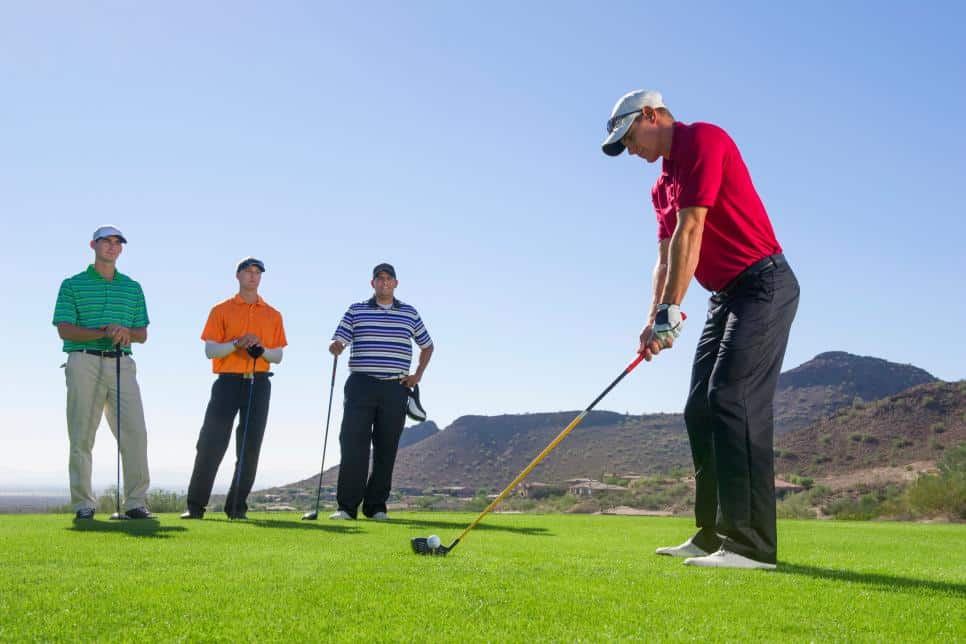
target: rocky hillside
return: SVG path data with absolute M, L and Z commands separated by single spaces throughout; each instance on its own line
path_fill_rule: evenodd
M 776 466 L 778 472 L 812 475 L 854 471 L 889 463 L 904 465 L 915 460 L 933 460 L 946 448 L 962 440 L 964 384 L 940 382 L 923 369 L 841 352 L 829 351 L 781 375 L 776 400 L 776 446 L 779 456 Z M 446 486 L 499 489 L 516 476 L 576 415 L 576 411 L 514 415 L 461 417 L 442 432 L 432 421 L 405 430 L 394 474 L 394 486 L 418 489 Z M 595 410 L 530 476 L 529 480 L 556 483 L 579 477 L 600 478 L 603 473 L 626 474 L 691 473 L 691 457 L 682 415 L 672 414 L 634 416 Z M 319 481 L 316 474 L 290 487 L 313 490 Z M 336 481 L 338 467 L 326 472 L 325 481 Z
M 902 466 L 919 461 L 933 461 L 939 459 L 944 451 L 966 441 L 966 380 L 954 383 L 938 382 L 918 386 L 871 403 L 858 402 L 804 428 L 776 439 L 776 471 L 812 476 L 826 476 L 885 466 Z
M 396 485 L 419 488 L 457 485 L 500 489 L 516 476 L 579 412 L 567 412 L 493 416 L 466 416 L 458 419 L 444 431 L 410 448 L 400 451 L 394 475 Z M 558 482 L 579 477 L 599 477 L 605 472 L 649 474 L 665 473 L 690 467 L 689 450 L 681 414 L 633 416 L 601 411 L 592 413 L 529 475 L 532 481 Z
M 918 385 L 938 381 L 934 376 L 917 367 L 889 362 L 878 358 L 858 356 L 844 352 L 825 352 L 795 368 L 785 372 L 780 376 L 775 401 L 776 436 L 804 427 L 843 408 L 850 408 L 858 400 L 867 402 L 884 398 Z

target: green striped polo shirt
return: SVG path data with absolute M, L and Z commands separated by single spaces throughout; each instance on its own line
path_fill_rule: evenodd
M 111 324 L 117 324 L 130 328 L 148 327 L 149 321 L 144 296 L 140 284 L 116 270 L 113 281 L 105 280 L 95 269 L 91 264 L 86 270 L 62 281 L 57 299 L 52 324 L 67 323 L 86 328 L 98 328 Z M 64 341 L 63 348 L 65 352 L 89 349 L 110 351 L 114 348 L 109 337 L 87 342 Z M 125 354 L 131 352 L 131 347 L 124 347 Z

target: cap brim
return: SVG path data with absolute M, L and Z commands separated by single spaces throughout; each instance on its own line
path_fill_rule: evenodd
M 110 233 L 112 234 L 103 235 L 95 239 L 95 241 L 99 241 L 99 240 L 108 238 L 109 237 L 118 237 L 121 242 L 122 243 L 126 244 L 127 242 L 126 238 L 121 235 L 114 233 Z
M 604 141 L 601 146 L 604 153 L 610 156 L 619 156 L 626 148 L 621 140 L 625 135 L 636 120 L 639 115 L 639 111 L 634 111 L 623 115 L 620 122 L 620 125 L 613 130 Z

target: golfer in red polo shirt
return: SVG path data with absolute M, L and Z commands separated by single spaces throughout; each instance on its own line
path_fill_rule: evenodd
M 639 351 L 649 360 L 672 345 L 684 326 L 680 304 L 693 277 L 712 294 L 708 313 L 695 354 L 685 418 L 695 468 L 697 533 L 679 546 L 658 548 L 657 554 L 686 557 L 684 564 L 711 567 L 775 569 L 777 548 L 773 450 L 773 398 L 799 296 L 799 285 L 784 255 L 736 144 L 723 129 L 709 123 L 677 123 L 657 91 L 635 90 L 620 98 L 612 112 L 602 151 L 613 157 L 625 151 L 652 163 L 662 158 L 662 171 L 651 191 L 658 224 L 658 259 L 652 275 L 653 292 L 649 316 L 640 337 Z

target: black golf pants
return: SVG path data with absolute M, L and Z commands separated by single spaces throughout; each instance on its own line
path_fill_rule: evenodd
M 699 529 L 692 542 L 710 553 L 722 545 L 728 550 L 765 563 L 776 563 L 777 545 L 773 450 L 773 400 L 791 326 L 800 300 L 797 278 L 780 254 L 752 265 L 723 291 L 712 296 L 706 321 L 694 358 L 690 388 L 685 417 L 695 469 L 696 485 L 696 523 Z
M 247 497 L 254 483 L 260 450 L 267 422 L 271 390 L 268 374 L 258 373 L 255 378 L 245 378 L 238 374 L 221 374 L 212 385 L 211 396 L 196 447 L 196 456 L 187 496 L 188 510 L 203 513 L 209 501 L 216 474 L 230 442 L 234 420 L 238 416 L 238 424 L 235 430 L 236 459 L 231 485 L 225 503 L 226 515 L 241 514 L 247 511 Z M 251 411 L 248 407 L 250 394 L 252 401 Z
M 337 500 L 339 509 L 355 518 L 361 502 L 364 515 L 370 517 L 379 512 L 385 512 L 391 488 L 393 471 L 398 445 L 406 417 L 407 388 L 398 380 L 382 380 L 359 373 L 352 373 L 347 380 L 344 389 L 344 411 L 340 434 L 341 460 L 338 479 Z M 370 444 L 372 448 L 372 471 L 369 475 Z

